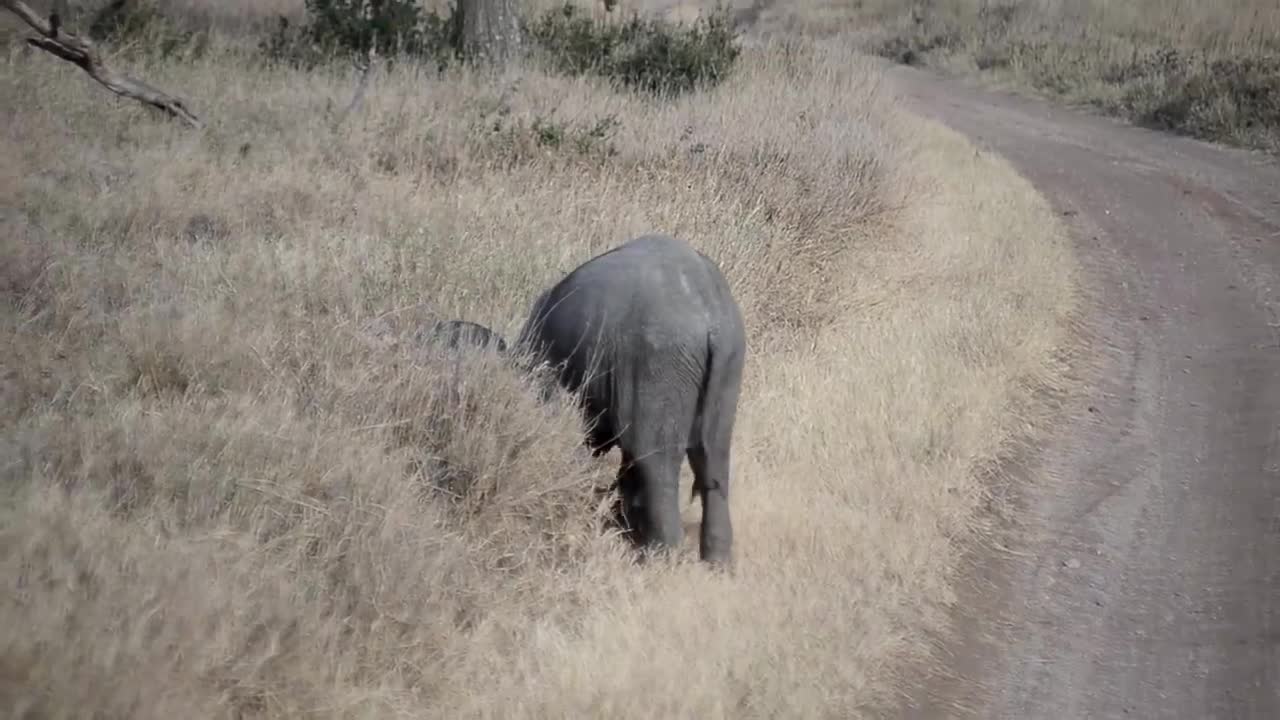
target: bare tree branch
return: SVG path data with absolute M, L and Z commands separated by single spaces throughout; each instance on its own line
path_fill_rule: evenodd
M 62 20 L 57 12 L 52 13 L 47 22 L 21 0 L 0 0 L 0 5 L 11 11 L 43 37 L 28 38 L 27 42 L 31 45 L 78 66 L 95 80 L 117 95 L 128 97 L 165 112 L 194 128 L 202 128 L 203 124 L 197 116 L 188 109 L 183 101 L 145 83 L 118 72 L 106 65 L 94 45 L 87 39 L 68 32 L 60 26 Z

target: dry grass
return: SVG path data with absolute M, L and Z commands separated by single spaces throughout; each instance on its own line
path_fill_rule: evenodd
M 1273 0 L 1227 0 L 1213 3 L 1196 0 L 872 0 L 856 3 L 827 0 L 803 0 L 799 2 L 769 4 L 758 19 L 761 31 L 796 31 L 814 34 L 851 33 L 861 47 L 913 64 L 923 64 L 989 79 L 1010 87 L 1033 89 L 1073 102 L 1088 103 L 1141 124 L 1235 144 L 1280 151 L 1280 5 Z
M 988 486 L 974 474 L 1037 418 L 1031 389 L 1054 378 L 1051 357 L 1073 299 L 1070 257 L 1043 200 L 1004 164 L 887 105 L 868 66 L 845 50 L 800 42 L 752 49 L 724 86 L 666 104 L 524 69 L 501 78 L 419 75 L 405 65 L 376 77 L 363 112 L 336 131 L 326 119 L 351 93 L 348 75 L 265 70 L 216 42 L 199 60 L 148 63 L 141 75 L 189 94 L 212 126 L 194 135 L 109 97 L 72 67 L 11 47 L 0 67 L 0 223 L 0 483 L 0 617 L 0 700 L 17 717 L 748 717 L 853 717 L 881 707 L 944 626 L 958 556 L 981 531 Z M 602 531 L 594 485 L 610 477 L 615 457 L 592 461 L 581 448 L 579 419 L 566 404 L 539 407 L 522 379 L 490 356 L 458 369 L 437 355 L 415 356 L 409 333 L 436 317 L 469 317 L 512 334 L 536 291 L 582 260 L 633 235 L 654 229 L 686 236 L 722 262 L 745 310 L 751 345 L 735 458 L 736 575 L 716 577 L 691 559 L 635 566 L 624 545 Z M 602 136 L 585 131 L 611 115 L 622 124 Z

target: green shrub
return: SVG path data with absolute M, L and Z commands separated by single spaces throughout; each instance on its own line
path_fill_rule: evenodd
M 726 77 L 739 54 L 730 17 L 726 8 L 720 6 L 690 27 L 636 16 L 620 24 L 593 20 L 574 6 L 566 3 L 562 8 L 549 11 L 526 26 L 526 31 L 553 69 L 570 74 L 594 73 L 617 81 L 626 86 L 659 94 L 674 94 L 718 83 Z
M 1159 54 L 1159 69 L 1144 73 L 1138 68 L 1131 74 L 1140 76 L 1137 81 L 1131 81 L 1121 101 L 1121 108 L 1140 124 L 1208 139 L 1225 140 L 1280 152 L 1280 57 L 1253 57 L 1207 60 L 1167 50 Z M 1143 82 L 1144 74 L 1160 80 Z
M 614 115 L 607 115 L 590 124 L 572 124 L 540 117 L 535 118 L 531 127 L 540 146 L 556 149 L 567 148 L 580 155 L 589 155 L 600 153 L 611 156 L 617 153 L 610 143 L 611 137 L 620 123 Z
M 87 12 L 87 8 L 79 7 L 70 10 L 68 20 L 72 28 L 86 28 L 90 38 L 96 42 L 109 46 L 128 57 L 150 55 L 163 59 L 181 55 L 199 55 L 207 49 L 208 34 L 182 27 L 179 21 L 163 11 L 157 0 L 114 0 L 91 13 Z
M 928 55 L 937 51 L 949 51 L 960 44 L 959 33 L 949 29 L 945 31 L 920 32 L 892 36 L 873 48 L 874 52 L 882 57 L 888 58 L 898 63 L 913 66 L 921 66 L 926 64 L 925 60 Z
M 441 66 L 448 64 L 456 55 L 458 32 L 455 11 L 444 17 L 433 11 L 426 12 L 416 0 L 305 0 L 307 23 L 300 28 L 293 28 L 286 17 L 278 18 L 276 30 L 261 43 L 262 50 L 273 60 L 284 60 L 307 66 L 313 66 L 337 55 L 345 54 L 366 55 L 372 47 L 381 56 L 392 59 L 400 55 L 434 61 Z
M 718 5 L 714 12 L 689 26 L 635 16 L 621 23 L 595 21 L 569 3 L 522 25 L 535 49 L 554 71 L 577 75 L 594 72 L 625 86 L 658 94 L 674 94 L 718 83 L 726 77 L 740 53 L 727 8 Z M 447 17 L 423 10 L 415 0 L 306 0 L 307 24 L 295 29 L 285 17 L 280 17 L 276 28 L 260 45 L 264 53 L 272 59 L 313 67 L 339 54 L 366 54 L 372 46 L 384 57 L 406 56 L 436 62 L 441 69 L 458 57 L 460 27 L 455 3 Z

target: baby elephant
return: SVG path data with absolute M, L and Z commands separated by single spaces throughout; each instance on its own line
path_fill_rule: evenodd
M 583 409 L 593 423 L 588 443 L 597 456 L 618 445 L 623 456 L 617 479 L 621 497 L 620 519 L 643 544 L 674 548 L 682 542 L 683 530 L 679 514 L 679 470 L 686 455 L 695 476 L 694 490 L 702 504 L 700 558 L 717 566 L 730 564 L 732 533 L 729 508 L 730 448 L 746 352 L 743 317 L 726 280 L 714 262 L 685 242 L 666 235 L 654 234 L 638 237 L 581 265 L 536 299 L 517 343 L 529 348 L 535 360 L 547 360 L 557 371 L 561 386 L 580 395 Z
M 456 349 L 464 345 L 471 345 L 479 347 L 494 346 L 499 353 L 506 353 L 507 345 L 504 339 L 496 332 L 480 324 L 463 320 L 449 320 L 435 323 L 426 339 L 430 342 L 443 342 L 448 349 Z

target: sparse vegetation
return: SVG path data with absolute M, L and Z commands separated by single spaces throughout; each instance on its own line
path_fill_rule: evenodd
M 137 57 L 149 76 L 198 97 L 210 122 L 194 133 L 102 92 L 66 62 L 10 49 L 0 64 L 0 476 L 0 702 L 18 717 L 727 717 L 858 717 L 892 701 L 906 663 L 926 658 L 943 625 L 960 551 L 982 533 L 992 488 L 976 474 L 1039 419 L 1031 390 L 1055 378 L 1052 357 L 1073 302 L 1070 257 L 1042 198 L 1005 166 L 937 127 L 902 115 L 881 96 L 871 66 L 843 47 L 789 39 L 748 51 L 722 82 L 655 99 L 591 74 L 569 75 L 528 66 L 494 76 L 455 66 L 423 73 L 413 61 L 377 67 L 364 106 L 339 126 L 326 110 L 351 94 L 347 69 L 264 64 L 249 29 L 295 6 L 183 0 L 208 38 L 204 54 Z M 639 565 L 603 523 L 616 457 L 591 458 L 581 444 L 582 421 L 565 397 L 540 406 L 525 379 L 488 354 L 460 366 L 414 346 L 413 332 L 438 318 L 470 318 L 513 335 L 535 293 L 579 262 L 631 236 L 656 229 L 687 237 L 723 264 L 749 323 L 749 359 L 733 460 L 737 574 L 709 575 L 690 546 L 682 558 Z
M 1087 103 L 1142 124 L 1198 137 L 1280 152 L 1280 5 L 1272 0 L 1228 0 L 1216 3 L 1177 0 L 937 0 L 841 2 L 812 0 L 769 5 L 759 20 L 765 27 L 823 34 L 852 30 L 860 46 L 898 61 L 975 74 L 1075 102 Z
M 712 85 L 723 80 L 739 55 L 728 10 L 718 5 L 688 27 L 637 14 L 621 22 L 593 19 L 577 5 L 566 2 L 561 8 L 541 14 L 529 27 L 529 34 L 539 44 L 552 67 L 571 74 L 591 72 L 616 80 L 624 85 L 658 93 L 685 92 L 701 85 Z
M 384 0 L 375 4 L 363 0 L 305 0 L 306 22 L 296 29 L 285 14 L 277 17 L 275 30 L 262 41 L 262 49 L 271 59 L 291 61 L 310 68 L 344 53 L 364 57 L 372 50 L 389 59 L 405 56 L 421 60 L 428 59 L 443 67 L 456 58 L 460 42 L 460 29 L 457 22 L 456 2 L 451 4 L 446 13 L 424 8 L 417 0 Z
M 669 22 L 635 13 L 623 19 L 615 16 L 595 17 L 578 4 L 565 1 L 555 7 L 531 10 L 522 30 L 534 43 L 534 57 L 554 71 L 570 75 L 592 74 L 611 79 L 622 86 L 659 94 L 676 94 L 717 84 L 726 78 L 739 54 L 728 11 L 718 5 L 689 24 Z M 391 0 L 372 6 L 361 0 L 306 0 L 306 21 L 296 27 L 285 14 L 278 17 L 275 30 L 260 43 L 268 57 L 312 68 L 340 54 L 365 55 L 372 46 L 383 56 L 429 59 L 442 69 L 457 58 L 460 38 L 455 1 L 444 11 L 424 7 L 414 0 Z
M 133 57 L 152 55 L 167 58 L 177 53 L 187 53 L 196 57 L 206 48 L 207 34 L 177 25 L 162 10 L 156 0 L 112 0 L 103 4 L 92 16 L 86 17 L 88 34 L 95 41 L 107 43 L 119 53 Z M 71 22 L 76 22 L 76 15 L 86 15 L 81 9 L 71 17 Z

